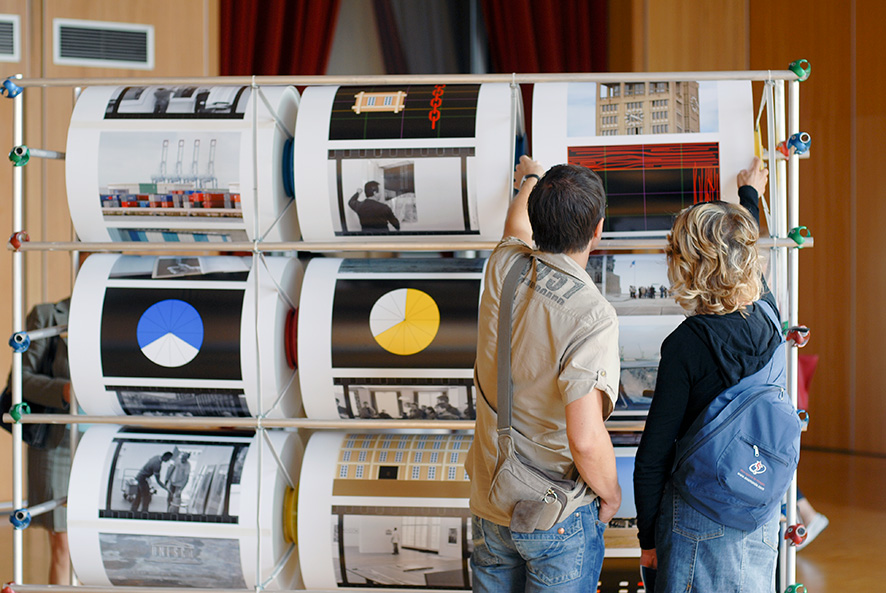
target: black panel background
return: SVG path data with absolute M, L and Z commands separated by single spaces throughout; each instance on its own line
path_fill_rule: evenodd
M 340 87 L 335 94 L 330 121 L 329 140 L 378 139 L 464 138 L 475 137 L 477 103 L 480 85 L 446 85 L 441 99 L 440 118 L 433 129 L 429 118 L 435 85 L 409 85 L 402 87 L 384 86 Z M 351 109 L 355 102 L 355 95 L 362 91 L 369 92 L 387 92 L 401 90 L 408 92 L 404 104 L 404 110 L 399 113 L 387 112 L 365 112 L 358 115 Z
M 477 327 L 480 287 L 480 280 L 461 279 L 457 280 L 340 280 L 336 283 L 333 306 L 331 343 L 332 347 L 332 367 L 337 368 L 473 368 L 476 352 Z M 380 347 L 371 334 L 369 323 L 369 314 L 377 299 L 389 292 L 400 288 L 411 288 L 423 291 L 434 299 L 440 311 L 440 327 L 435 338 L 427 348 L 415 354 L 406 356 L 392 354 Z
M 240 341 L 240 327 L 244 292 L 239 289 L 157 289 L 107 288 L 105 295 L 101 326 L 101 356 L 103 375 L 107 377 L 134 377 L 236 380 L 241 380 Z M 152 362 L 142 353 L 138 345 L 136 329 L 141 316 L 151 305 L 167 299 L 179 299 L 192 305 L 201 316 L 204 326 L 204 337 L 201 349 L 192 361 L 180 367 L 163 367 Z

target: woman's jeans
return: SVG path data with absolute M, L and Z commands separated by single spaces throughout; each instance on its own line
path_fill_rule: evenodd
M 725 526 L 710 519 L 692 508 L 669 483 L 665 490 L 656 527 L 656 549 L 658 565 L 655 593 L 697 592 L 704 593 L 770 593 L 775 591 L 775 577 L 779 530 L 779 516 L 777 511 L 770 520 L 754 531 L 744 531 Z
M 580 592 L 589 593 L 596 591 L 604 553 L 603 533 L 606 525 L 598 521 L 598 505 L 595 501 L 580 508 L 550 530 L 530 533 L 515 533 L 508 528 L 478 517 L 472 516 L 473 553 L 471 563 L 473 574 L 473 592 L 478 593 L 530 593 L 537 591 L 564 593 Z

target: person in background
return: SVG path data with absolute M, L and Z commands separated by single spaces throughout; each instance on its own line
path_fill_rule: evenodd
M 389 233 L 389 224 L 396 230 L 400 230 L 400 223 L 390 207 L 382 201 L 382 197 L 379 193 L 379 183 L 375 181 L 369 181 L 349 199 L 348 206 L 357 213 L 363 231 L 373 233 Z M 365 196 L 361 200 L 361 195 L 365 192 Z
M 398 555 L 399 551 L 400 535 L 397 527 L 394 527 L 392 533 L 391 537 L 391 541 L 393 548 L 392 555 Z
M 138 489 L 131 506 L 131 511 L 134 513 L 139 511 L 144 512 L 148 512 L 152 497 L 150 479 L 153 477 L 160 488 L 169 490 L 162 480 L 160 474 L 163 463 L 169 461 L 173 456 L 173 452 L 167 451 L 160 455 L 156 455 L 150 458 L 140 470 L 135 478 Z
M 71 400 L 71 386 L 66 337 L 57 336 L 49 338 L 34 340 L 22 356 L 22 394 L 24 401 L 40 404 L 46 407 L 45 413 L 67 414 Z M 35 505 L 67 496 L 71 461 L 70 432 L 66 425 L 51 425 L 49 439 L 53 446 L 44 449 L 29 447 L 28 452 L 28 505 Z M 66 521 L 66 506 L 60 506 L 51 511 L 32 518 L 31 524 L 47 529 L 49 533 L 50 555 L 49 584 L 70 585 L 70 563 Z M 35 305 L 26 318 L 26 330 L 30 331 L 68 324 L 70 297 L 58 302 Z
M 177 456 L 174 456 L 173 461 L 167 471 L 166 487 L 168 492 L 167 500 L 168 512 L 173 513 L 180 513 L 182 502 L 182 492 L 186 486 L 189 480 L 191 468 L 189 460 L 191 454 L 185 451 L 180 451 Z

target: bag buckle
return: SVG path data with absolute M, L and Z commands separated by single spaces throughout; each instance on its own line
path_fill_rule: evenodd
M 550 504 L 557 501 L 558 499 L 557 493 L 550 487 L 544 495 L 543 500 L 545 504 Z

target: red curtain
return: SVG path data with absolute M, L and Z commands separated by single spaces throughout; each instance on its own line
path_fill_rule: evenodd
M 484 14 L 489 41 L 492 66 L 497 72 L 518 73 L 600 72 L 607 70 L 607 0 L 483 0 Z
M 493 72 L 502 73 L 539 73 L 604 72 L 608 70 L 607 42 L 608 23 L 607 0 L 482 0 Z M 531 97 L 529 85 L 524 85 L 522 90 L 528 132 L 531 125 Z
M 220 75 L 322 75 L 326 70 L 338 15 L 340 0 L 220 0 Z

